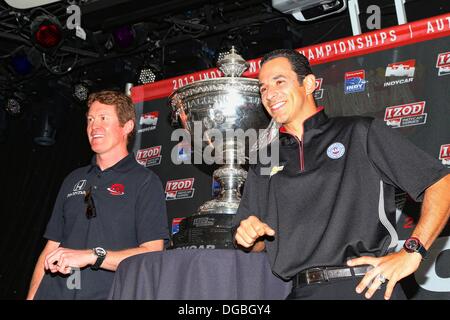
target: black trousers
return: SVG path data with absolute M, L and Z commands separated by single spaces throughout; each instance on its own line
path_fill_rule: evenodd
M 367 289 L 360 294 L 357 293 L 355 289 L 363 277 L 355 277 L 336 279 L 328 282 L 305 285 L 301 285 L 292 289 L 291 293 L 288 295 L 287 300 L 367 300 L 365 297 L 365 293 Z M 406 296 L 403 291 L 399 283 L 397 283 L 391 296 L 391 300 L 406 300 Z M 376 291 L 370 300 L 383 300 L 387 282 L 379 287 L 382 288 Z

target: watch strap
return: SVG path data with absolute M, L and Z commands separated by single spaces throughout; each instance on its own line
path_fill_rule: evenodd
M 427 256 L 427 251 L 424 247 L 422 243 L 421 242 L 417 251 L 419 253 L 422 255 L 422 259 L 425 259 Z
M 98 270 L 103 262 L 106 256 L 106 254 L 104 255 L 98 255 L 94 247 L 93 251 L 96 256 L 97 256 L 97 260 L 96 261 L 91 267 L 92 270 Z

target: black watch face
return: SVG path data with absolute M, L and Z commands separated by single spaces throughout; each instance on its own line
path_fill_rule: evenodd
M 419 244 L 417 240 L 415 239 L 410 239 L 405 243 L 405 247 L 410 250 L 413 251 L 417 251 L 417 250 L 419 246 Z

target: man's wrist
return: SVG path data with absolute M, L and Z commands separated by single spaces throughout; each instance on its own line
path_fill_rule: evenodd
M 405 240 L 403 247 L 404 250 L 409 253 L 412 254 L 416 253 L 416 254 L 420 255 L 422 259 L 426 259 L 427 255 L 427 251 L 422 243 L 419 239 L 418 237 L 409 237 L 409 238 Z
M 94 270 L 98 270 L 102 264 L 106 257 L 107 253 L 107 252 L 104 248 L 100 247 L 96 247 L 92 249 L 93 254 L 96 256 L 96 260 L 95 260 L 94 264 L 91 265 L 91 269 Z

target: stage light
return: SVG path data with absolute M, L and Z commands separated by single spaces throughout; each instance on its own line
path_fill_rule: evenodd
M 73 95 L 79 102 L 83 102 L 87 101 L 88 97 L 90 92 L 89 87 L 85 82 L 78 82 L 80 83 L 75 84 L 73 88 Z
M 156 76 L 152 69 L 150 68 L 142 68 L 139 77 L 139 83 L 141 84 L 145 84 L 155 82 L 156 78 Z
M 26 75 L 30 73 L 32 69 L 32 65 L 25 54 L 22 53 L 17 55 L 12 58 L 11 63 L 16 73 L 20 74 L 21 75 Z
M 114 30 L 112 34 L 113 34 L 114 41 L 120 48 L 125 49 L 129 47 L 133 44 L 134 41 L 136 36 L 133 28 L 129 26 L 123 26 Z
M 13 115 L 17 115 L 21 113 L 22 108 L 21 104 L 19 100 L 15 98 L 8 98 L 6 104 L 5 109 L 9 114 Z
M 137 76 L 134 80 L 139 84 L 145 84 L 152 83 L 159 80 L 163 79 L 163 74 L 160 66 L 158 61 L 155 57 L 151 56 L 146 58 L 143 62 L 136 70 Z
M 286 14 L 292 14 L 297 20 L 302 21 L 311 21 L 344 11 L 347 7 L 347 0 L 279 0 L 272 0 L 272 7 Z
M 48 15 L 41 15 L 34 19 L 34 20 L 31 24 L 31 31 L 32 41 L 36 47 L 42 51 L 46 52 L 54 50 L 60 45 L 63 39 L 63 31 L 58 19 L 52 16 Z

